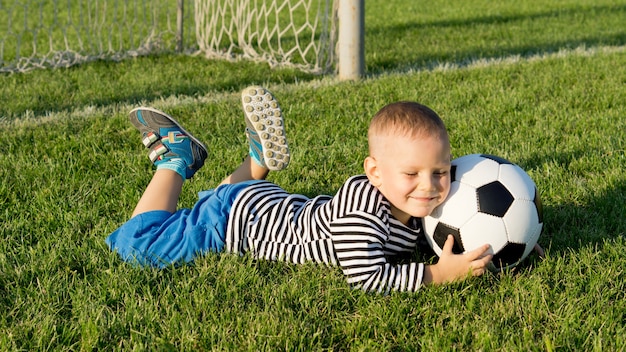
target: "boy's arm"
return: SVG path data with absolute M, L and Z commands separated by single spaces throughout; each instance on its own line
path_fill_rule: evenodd
M 486 255 L 487 245 L 463 254 L 452 254 L 453 239 L 450 235 L 445 244 L 441 255 L 437 264 L 427 266 L 421 263 L 392 264 L 388 262 L 384 253 L 383 246 L 387 238 L 385 224 L 374 215 L 362 212 L 347 215 L 331 223 L 332 238 L 339 264 L 349 284 L 367 291 L 386 292 L 393 291 L 417 291 L 422 284 L 435 284 L 453 281 L 465 278 L 470 274 L 479 275 L 485 272 L 486 266 L 491 260 L 492 255 Z
M 347 215 L 332 222 L 330 226 L 333 244 L 339 264 L 349 284 L 356 288 L 360 288 L 366 291 L 378 292 L 401 291 L 417 291 L 422 283 L 425 265 L 414 262 L 399 264 L 392 264 L 388 262 L 384 252 L 384 244 L 387 239 L 387 225 L 375 215 L 363 212 L 355 212 Z

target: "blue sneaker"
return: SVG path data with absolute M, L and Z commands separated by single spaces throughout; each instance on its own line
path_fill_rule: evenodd
M 203 166 L 208 154 L 206 147 L 196 138 L 188 132 L 175 120 L 165 113 L 155 109 L 147 107 L 141 107 L 133 109 L 129 114 L 130 122 L 142 133 L 142 142 L 146 147 L 150 149 L 149 158 L 157 168 L 162 164 L 172 161 L 182 160 L 186 166 L 183 177 L 189 179 Z
M 271 93 L 263 87 L 257 86 L 251 86 L 243 90 L 242 95 L 242 102 L 246 120 L 246 133 L 250 146 L 249 154 L 256 163 L 271 170 L 277 171 L 285 168 L 289 163 L 290 159 L 290 155 L 284 127 L 284 123 L 281 109 L 277 101 Z

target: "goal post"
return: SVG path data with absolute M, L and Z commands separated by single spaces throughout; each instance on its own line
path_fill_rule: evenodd
M 267 62 L 273 67 L 280 66 L 294 66 L 307 71 L 325 73 L 336 71 L 341 80 L 352 80 L 360 78 L 364 71 L 364 0 L 196 0 L 196 35 L 200 50 L 208 57 L 216 57 L 234 60 L 241 58 Z
M 338 13 L 339 27 L 338 50 L 338 75 L 340 80 L 357 80 L 363 75 L 365 66 L 364 57 L 364 0 L 339 0 Z

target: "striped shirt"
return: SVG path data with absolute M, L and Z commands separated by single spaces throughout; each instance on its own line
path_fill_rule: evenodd
M 407 227 L 391 215 L 390 204 L 378 190 L 370 183 L 365 175 L 358 175 L 347 180 L 334 197 L 324 195 L 311 198 L 301 195 L 288 193 L 277 185 L 269 182 L 256 183 L 240 192 L 233 203 L 227 227 L 225 251 L 242 254 L 250 251 L 254 257 L 300 264 L 308 261 L 340 266 L 349 284 L 367 291 L 388 292 L 393 290 L 400 291 L 416 291 L 421 284 L 424 266 L 420 262 L 395 263 L 393 258 L 414 253 L 418 239 L 422 235 L 420 219 L 413 218 Z

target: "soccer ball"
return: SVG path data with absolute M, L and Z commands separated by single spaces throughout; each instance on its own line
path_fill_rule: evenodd
M 493 272 L 513 268 L 528 256 L 537 242 L 543 227 L 542 207 L 535 183 L 523 169 L 507 160 L 496 156 L 481 154 L 471 154 L 452 160 L 450 193 L 444 202 L 428 216 L 422 219 L 427 240 L 437 255 L 441 255 L 443 246 L 449 234 L 453 235 L 455 243 L 452 251 L 457 254 L 477 248 L 486 243 L 492 245 L 488 252 L 495 255 L 487 267 Z

